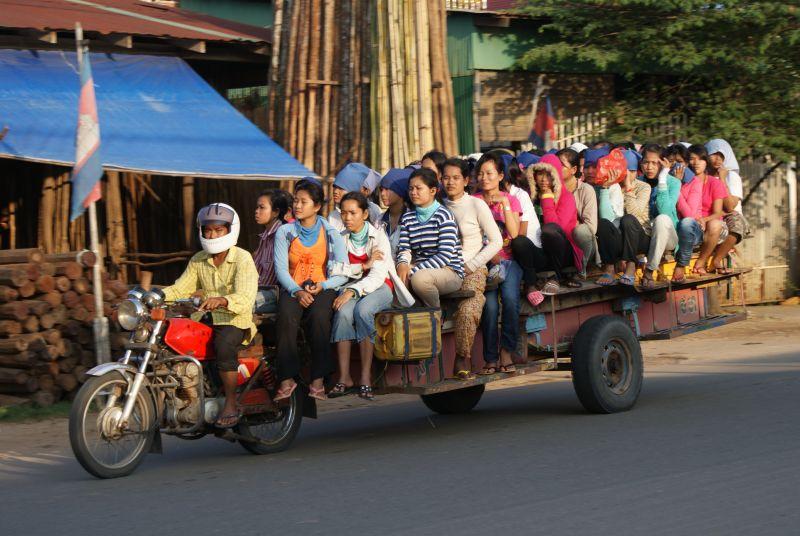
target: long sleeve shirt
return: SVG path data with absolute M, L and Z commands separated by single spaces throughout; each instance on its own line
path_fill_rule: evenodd
M 276 233 L 274 250 L 275 268 L 276 274 L 279 284 L 293 296 L 302 289 L 294 280 L 289 271 L 289 247 L 294 239 L 298 239 L 293 222 L 280 227 Z M 333 263 L 347 264 L 348 258 L 346 246 L 343 238 L 340 233 L 323 218 L 321 218 L 326 237 L 328 248 L 328 260 L 326 268 L 327 279 L 320 284 L 324 290 L 332 289 L 337 290 L 347 282 L 347 277 L 339 275 L 333 276 L 329 273 Z
M 458 228 L 452 213 L 442 205 L 426 222 L 420 222 L 415 211 L 409 211 L 402 216 L 400 223 L 401 229 L 398 250 L 398 264 L 414 264 L 411 274 L 423 269 L 450 268 L 463 278 L 464 274 L 464 268 L 461 245 L 458 233 Z
M 642 181 L 636 180 L 631 187 L 623 192 L 625 213 L 634 216 L 640 224 L 647 235 L 649 236 L 651 232 L 651 226 L 649 214 L 649 205 L 651 189 L 650 185 Z
M 249 330 L 250 336 L 245 338 L 247 342 L 256 332 L 252 314 L 258 289 L 258 273 L 252 257 L 246 250 L 234 246 L 228 252 L 227 256 L 220 266 L 214 266 L 213 256 L 203 251 L 199 252 L 192 257 L 183 273 L 174 284 L 163 289 L 167 302 L 188 298 L 198 290 L 204 291 L 205 297 L 224 297 L 228 303 L 226 307 L 213 310 L 211 314 L 214 325 L 230 325 L 245 330 Z
M 462 247 L 463 257 L 466 266 L 472 273 L 485 265 L 502 249 L 503 241 L 500 231 L 487 204 L 481 199 L 466 194 L 458 201 L 446 200 L 445 204 L 454 216 L 459 230 Z
M 573 194 L 575 200 L 577 212 L 578 222 L 586 225 L 591 230 L 592 234 L 596 234 L 598 223 L 598 201 L 593 187 L 585 182 L 579 181 L 577 186 Z
M 553 223 L 557 224 L 563 230 L 572 246 L 574 259 L 576 268 L 580 271 L 582 269 L 583 253 L 581 249 L 575 244 L 572 233 L 577 224 L 577 210 L 574 197 L 566 188 L 562 188 L 559 199 L 557 204 L 553 194 L 548 194 L 542 195 L 540 201 L 543 217 L 544 224 Z
M 649 180 L 651 191 L 649 207 L 651 221 L 661 214 L 668 215 L 671 219 L 676 229 L 678 225 L 677 203 L 680 197 L 681 187 L 681 181 L 675 177 L 668 174 L 668 170 L 664 169 L 655 184 Z

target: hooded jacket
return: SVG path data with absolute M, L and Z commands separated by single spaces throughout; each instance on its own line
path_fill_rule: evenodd
M 583 265 L 583 252 L 574 241 L 572 234 L 577 224 L 577 208 L 573 194 L 564 186 L 561 173 L 562 166 L 560 160 L 554 155 L 545 155 L 540 162 L 529 167 L 526 172 L 528 179 L 531 193 L 531 197 L 534 202 L 538 200 L 543 213 L 542 224 L 555 223 L 564 231 L 572 247 L 575 266 L 581 272 Z M 545 171 L 550 175 L 553 186 L 553 198 L 540 199 L 534 175 L 538 171 Z

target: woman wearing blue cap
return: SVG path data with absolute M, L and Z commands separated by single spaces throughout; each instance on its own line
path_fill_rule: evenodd
M 396 263 L 397 249 L 400 238 L 400 220 L 402 216 L 408 209 L 408 184 L 413 168 L 391 168 L 380 182 L 380 194 L 383 205 L 388 207 L 381 220 L 382 227 L 389 238 L 392 256 Z
M 343 222 L 339 205 L 343 196 L 349 192 L 361 192 L 368 196 L 369 187 L 375 180 L 375 176 L 379 174 L 365 165 L 360 163 L 355 162 L 348 164 L 341 170 L 337 173 L 333 185 L 333 199 L 335 206 L 334 210 L 329 214 L 328 219 L 329 223 L 342 233 L 346 228 Z M 370 222 L 376 226 L 380 225 L 380 220 L 382 216 L 382 212 L 379 206 L 369 201 Z

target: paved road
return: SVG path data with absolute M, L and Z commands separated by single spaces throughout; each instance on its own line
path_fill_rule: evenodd
M 475 412 L 461 416 L 433 416 L 417 401 L 328 414 L 318 421 L 306 421 L 293 450 L 270 457 L 253 457 L 234 445 L 215 440 L 188 442 L 166 439 L 164 456 L 150 456 L 133 476 L 112 482 L 90 479 L 59 444 L 0 460 L 0 535 L 68 534 L 354 534 L 670 534 L 800 534 L 800 351 L 784 339 L 773 344 L 730 341 L 727 355 L 683 360 L 678 346 L 660 356 L 656 346 L 648 347 L 648 371 L 639 404 L 632 412 L 605 416 L 586 415 L 567 380 L 487 392 Z

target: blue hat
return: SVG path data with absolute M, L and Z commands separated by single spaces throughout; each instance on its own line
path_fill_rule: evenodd
M 628 149 L 623 152 L 625 157 L 627 165 L 627 170 L 632 171 L 638 170 L 639 165 L 642 155 L 637 152 L 633 150 Z
M 405 200 L 408 196 L 408 191 L 409 179 L 414 169 L 407 167 L 402 169 L 398 168 L 391 168 L 382 179 L 379 187 L 391 190 Z
M 501 159 L 503 163 L 504 168 L 503 172 L 507 172 L 514 158 L 514 156 L 505 153 L 501 155 Z
M 540 157 L 536 155 L 526 151 L 527 152 L 522 152 L 517 156 L 517 160 L 520 165 L 525 169 L 534 164 L 539 163 Z
M 365 180 L 370 174 L 375 172 L 365 165 L 361 163 L 354 162 L 348 164 L 341 170 L 337 174 L 334 181 L 333 186 L 340 188 L 348 192 L 359 191 Z
M 596 166 L 600 158 L 607 156 L 610 152 L 608 148 L 602 148 L 600 149 L 587 150 L 584 154 L 584 166 Z

